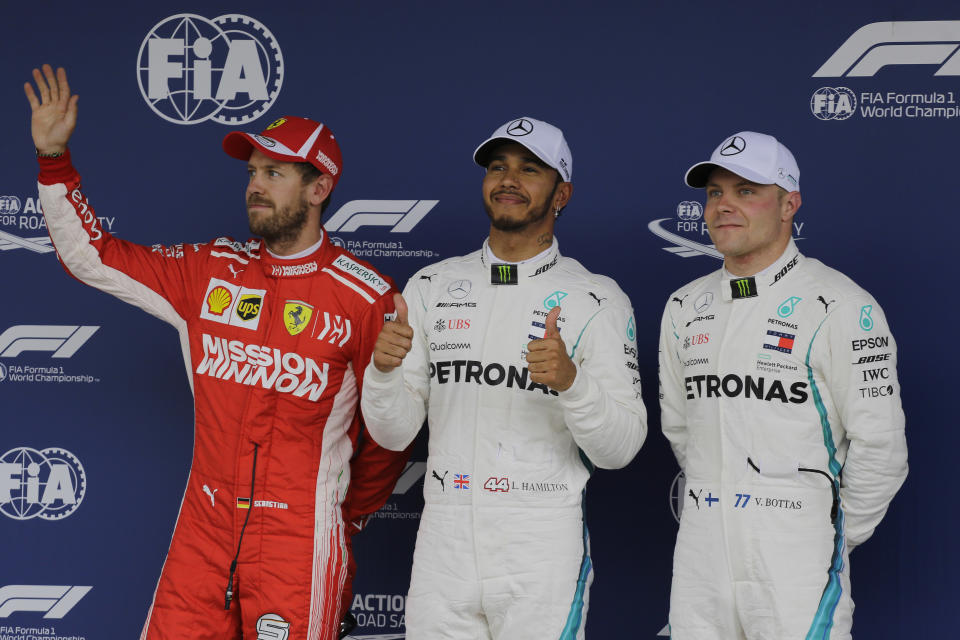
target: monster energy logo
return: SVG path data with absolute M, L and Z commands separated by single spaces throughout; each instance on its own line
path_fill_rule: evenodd
M 754 277 L 748 277 L 730 281 L 733 299 L 741 298 L 752 297 L 757 296 L 757 291 L 756 282 Z
M 510 264 L 493 264 L 491 267 L 491 283 L 496 285 L 503 284 L 518 284 L 518 270 L 516 265 Z

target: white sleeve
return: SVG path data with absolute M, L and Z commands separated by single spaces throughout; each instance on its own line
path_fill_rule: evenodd
M 571 357 L 577 365 L 577 374 L 571 387 L 558 395 L 567 426 L 578 446 L 596 466 L 603 468 L 621 468 L 631 461 L 645 440 L 647 429 L 645 408 L 640 391 L 641 387 L 637 363 L 636 332 L 632 311 L 629 307 L 613 306 L 598 312 L 588 323 L 582 334 L 572 348 Z
M 904 481 L 908 472 L 905 421 L 900 399 L 900 389 L 896 369 L 896 345 L 882 310 L 872 297 L 865 295 L 842 301 L 825 324 L 830 352 L 830 364 L 826 367 L 828 384 L 849 443 L 846 459 L 843 466 L 840 494 L 847 540 L 851 548 L 868 539 L 885 514 L 890 502 Z
M 388 373 L 384 373 L 375 368 L 372 358 L 365 371 L 361 399 L 361 408 L 366 427 L 377 443 L 388 449 L 398 451 L 405 449 L 414 439 L 422 426 L 426 416 L 430 387 L 429 366 L 426 333 L 422 323 L 426 312 L 425 292 L 421 290 L 416 274 L 406 285 L 403 295 L 408 307 L 408 321 L 414 332 L 411 350 L 404 359 L 401 366 Z
M 659 394 L 661 413 L 661 427 L 672 448 L 681 469 L 685 468 L 688 433 L 686 421 L 684 380 L 676 346 L 679 337 L 676 331 L 676 322 L 673 316 L 668 302 L 663 313 L 660 332 L 659 349 Z

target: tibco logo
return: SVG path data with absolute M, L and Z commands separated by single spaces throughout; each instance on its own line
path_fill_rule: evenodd
M 5 618 L 19 611 L 32 612 L 45 612 L 44 619 L 61 619 L 91 590 L 92 586 L 21 585 L 7 585 L 0 588 L 0 618 Z
M 76 456 L 64 449 L 55 447 L 39 450 L 26 447 L 20 447 L 9 450 L 0 457 L 0 513 L 14 520 L 25 520 L 37 517 L 46 520 L 59 520 L 72 514 L 82 502 L 86 488 L 86 478 L 84 468 Z
M 208 120 L 230 125 L 241 124 L 258 118 L 274 103 L 280 91 L 284 68 L 282 55 L 276 39 L 262 23 L 247 16 L 235 14 L 222 15 L 211 20 L 195 14 L 179 14 L 164 19 L 153 27 L 142 42 L 138 57 L 138 82 L 144 99 L 155 113 L 166 120 L 178 124 L 194 124 Z

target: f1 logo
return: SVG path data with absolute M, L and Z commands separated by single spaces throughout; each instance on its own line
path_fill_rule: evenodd
M 353 200 L 345 204 L 323 225 L 328 232 L 353 232 L 364 226 L 390 226 L 393 233 L 409 232 L 440 201 L 434 200 Z
M 0 618 L 8 617 L 14 613 L 26 611 L 37 612 L 45 612 L 44 618 L 55 619 L 63 618 L 92 588 L 91 586 L 59 586 L 37 585 L 9 585 L 0 588 Z
M 98 330 L 100 326 L 35 325 L 15 325 L 0 334 L 0 357 L 15 357 L 26 351 L 53 351 L 52 358 L 70 358 Z
M 941 64 L 934 76 L 960 76 L 960 54 L 956 53 L 960 45 L 960 21 L 902 21 L 898 22 L 878 22 L 865 25 L 852 34 L 842 46 L 814 73 L 812 77 L 840 77 L 844 76 L 865 77 L 873 76 L 883 67 L 892 65 Z

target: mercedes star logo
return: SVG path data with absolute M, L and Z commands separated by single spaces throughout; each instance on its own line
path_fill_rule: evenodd
M 746 145 L 744 139 L 739 136 L 734 136 L 721 147 L 720 154 L 724 156 L 736 155 L 744 151 Z
M 454 298 L 461 299 L 467 296 L 471 289 L 471 282 L 468 280 L 458 280 L 450 283 L 447 289 L 448 294 Z
M 533 126 L 531 122 L 524 117 L 513 122 L 508 125 L 506 131 L 509 135 L 517 137 L 527 135 L 533 132 Z

